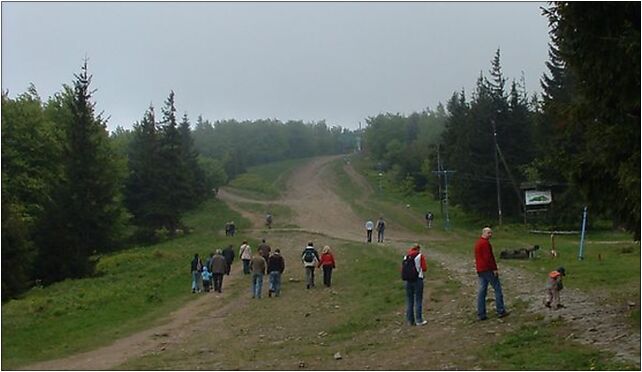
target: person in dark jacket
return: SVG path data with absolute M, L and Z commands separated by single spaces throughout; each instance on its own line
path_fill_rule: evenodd
M 269 287 L 268 296 L 271 297 L 273 292 L 277 298 L 280 294 L 281 288 L 281 276 L 284 271 L 285 266 L 284 259 L 281 255 L 279 249 L 276 249 L 273 254 L 271 254 L 268 260 L 268 267 L 267 269 L 269 277 Z
M 234 260 L 235 253 L 234 252 L 233 247 L 230 243 L 230 245 L 224 249 L 223 248 L 222 254 L 225 258 L 226 262 L 226 268 L 225 273 L 226 275 L 230 275 L 231 270 L 231 266 Z
M 261 243 L 257 248 L 260 254 L 266 261 L 267 264 L 270 255 L 271 249 L 270 245 L 266 243 L 266 240 L 264 239 L 263 238 Z
M 487 320 L 486 309 L 486 299 L 488 284 L 490 283 L 494 290 L 495 294 L 495 304 L 498 317 L 502 318 L 508 314 L 504 306 L 502 289 L 499 278 L 497 266 L 490 242 L 493 233 L 491 228 L 485 227 L 482 231 L 482 235 L 475 244 L 474 249 L 476 269 L 479 279 L 479 288 L 477 298 L 477 315 L 479 320 Z
M 381 216 L 378 220 L 377 222 L 376 229 L 378 233 L 377 236 L 377 241 L 381 243 L 384 242 L 385 222 L 383 218 L 383 216 Z
M 192 283 L 192 293 L 201 292 L 201 288 L 200 284 L 201 280 L 201 276 L 200 273 L 203 266 L 198 254 L 195 254 L 193 260 L 191 261 L 191 265 Z
M 227 262 L 220 249 L 218 249 L 214 255 L 211 260 L 211 271 L 213 278 L 214 291 L 222 293 L 223 276 L 224 276 L 227 266 Z
M 302 253 L 301 259 L 304 265 L 305 273 L 306 288 L 309 289 L 315 287 L 314 273 L 315 275 L 315 269 L 320 259 L 318 253 L 314 247 L 313 242 L 309 242 L 305 248 Z

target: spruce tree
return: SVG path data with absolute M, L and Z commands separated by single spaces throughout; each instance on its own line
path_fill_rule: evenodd
M 137 240 L 144 242 L 153 242 L 155 238 L 155 231 L 163 226 L 163 220 L 160 211 L 162 209 L 160 204 L 161 194 L 159 186 L 162 181 L 160 169 L 162 165 L 160 155 L 160 142 L 159 135 L 155 120 L 154 108 L 150 105 L 141 122 L 134 125 L 134 137 L 129 149 L 128 163 L 129 173 L 126 183 L 126 204 L 133 217 L 132 222 L 138 227 Z
M 182 142 L 177 123 L 175 102 L 174 98 L 175 94 L 171 91 L 162 109 L 163 118 L 160 124 L 160 169 L 161 181 L 158 186 L 160 191 L 159 213 L 163 221 L 163 225 L 171 236 L 175 235 L 176 231 L 181 227 L 181 215 L 190 208 L 187 201 L 190 192 L 190 188 L 185 165 L 181 154 L 182 148 Z
M 189 121 L 187 114 L 184 114 L 178 130 L 181 142 L 181 149 L 180 153 L 182 158 L 181 162 L 184 166 L 187 177 L 188 188 L 185 197 L 185 206 L 190 209 L 196 207 L 206 196 L 205 175 L 198 162 L 199 153 L 195 148 Z
M 91 255 L 97 252 L 105 252 L 116 248 L 120 242 L 124 220 L 121 191 L 121 175 L 109 142 L 105 123 L 101 116 L 94 113 L 93 92 L 90 88 L 91 80 L 85 61 L 80 74 L 76 75 L 72 90 L 67 88 L 65 94 L 70 120 L 62 124 L 66 135 L 66 142 L 64 148 L 64 178 L 47 207 L 46 219 L 40 239 L 41 253 L 38 262 L 40 270 L 39 275 L 49 282 L 60 280 L 70 277 L 82 277 L 93 273 L 94 264 L 90 259 Z

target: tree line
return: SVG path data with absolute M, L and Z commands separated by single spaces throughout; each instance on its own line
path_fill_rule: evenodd
M 547 184 L 555 186 L 554 201 L 549 211 L 548 223 L 555 227 L 577 227 L 582 207 L 587 205 L 593 215 L 612 220 L 615 227 L 623 227 L 639 240 L 640 233 L 640 3 L 596 4 L 592 5 L 557 2 L 542 11 L 549 20 L 551 40 L 546 72 L 540 80 L 543 91 L 541 96 L 527 94 L 523 79 L 508 81 L 501 68 L 499 48 L 492 60 L 488 74 L 481 73 L 469 98 L 464 90 L 453 93 L 448 101 L 440 123 L 432 123 L 434 133 L 441 132 L 427 145 L 416 137 L 409 117 L 382 115 L 369 119 L 365 132 L 366 145 L 378 166 L 391 170 L 394 178 L 417 191 L 430 191 L 438 198 L 443 197 L 444 180 L 432 171 L 455 170 L 449 177 L 448 201 L 487 220 L 496 220 L 500 206 L 504 217 L 521 220 L 524 209 L 520 186 L 524 182 Z M 501 199 L 497 198 L 498 182 Z
M 85 63 L 71 85 L 64 85 L 62 90 L 43 102 L 33 85 L 15 98 L 10 98 L 7 91 L 2 93 L 2 300 L 17 296 L 35 284 L 48 284 L 69 278 L 80 278 L 94 274 L 98 257 L 102 254 L 136 244 L 148 244 L 189 232 L 189 227 L 182 222 L 183 215 L 214 195 L 217 189 L 250 166 L 282 159 L 341 153 L 354 148 L 354 133 L 340 127 L 328 127 L 325 123 L 281 122 L 274 120 L 258 120 L 253 122 L 219 121 L 212 123 L 199 116 L 194 130 L 186 113 L 178 118 L 174 92 L 170 92 L 158 115 L 153 105 L 149 106 L 141 119 L 129 131 L 119 127 L 110 136 L 103 113 L 96 113 L 91 80 Z

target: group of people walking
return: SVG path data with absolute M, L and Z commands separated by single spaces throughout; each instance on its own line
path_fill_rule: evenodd
M 281 293 L 281 277 L 285 269 L 285 261 L 279 249 L 272 251 L 272 247 L 263 238 L 255 253 L 247 241 L 243 241 L 239 249 L 239 257 L 243 263 L 243 274 L 251 276 L 251 290 L 252 298 L 261 299 L 264 275 L 268 275 L 268 297 L 279 297 Z M 487 320 L 486 299 L 489 284 L 493 289 L 495 297 L 495 308 L 498 318 L 502 318 L 510 314 L 505 307 L 497 265 L 490 242 L 494 231 L 489 227 L 484 227 L 481 235 L 474 245 L 475 267 L 477 273 L 479 285 L 477 296 L 477 317 L 479 321 Z M 406 319 L 409 325 L 424 325 L 428 322 L 423 316 L 423 302 L 424 280 L 427 269 L 426 259 L 421 251 L 421 246 L 417 243 L 408 250 L 402 262 L 401 270 L 402 278 L 405 282 L 406 304 Z M 230 275 L 232 263 L 235 257 L 233 247 L 230 245 L 223 250 L 217 249 L 203 264 L 198 254 L 195 254 L 190 267 L 192 275 L 192 292 L 196 293 L 213 291 L 222 293 L 224 275 Z M 336 267 L 335 259 L 330 247 L 325 245 L 320 255 L 310 240 L 303 250 L 300 257 L 304 269 L 306 289 L 315 288 L 315 270 L 320 267 L 323 271 L 323 282 L 326 287 L 332 287 L 332 272 Z M 545 306 L 554 309 L 562 308 L 559 294 L 563 287 L 562 278 L 566 273 L 564 267 L 559 267 L 547 276 Z M 381 236 L 377 241 L 383 241 L 383 232 L 386 224 L 380 217 L 377 228 Z M 365 224 L 368 232 L 367 238 L 370 243 L 373 223 L 369 221 Z
M 333 255 L 329 246 L 325 245 L 320 256 L 314 247 L 313 242 L 308 242 L 301 256 L 305 271 L 305 275 L 306 289 L 310 289 L 315 287 L 315 268 L 322 268 L 323 272 L 323 282 L 326 287 L 331 287 L 332 276 L 332 272 L 336 267 L 335 260 Z
M 475 266 L 479 284 L 476 302 L 478 321 L 487 320 L 486 301 L 488 286 L 492 286 L 495 297 L 495 310 L 499 319 L 509 315 L 504 303 L 502 288 L 499 277 L 499 272 L 490 241 L 493 235 L 491 227 L 484 227 L 480 237 L 476 242 L 474 246 Z M 409 249 L 402 262 L 401 269 L 402 278 L 405 282 L 406 296 L 406 320 L 409 325 L 425 325 L 428 321 L 423 318 L 423 301 L 424 277 L 427 270 L 427 265 L 419 244 L 415 244 Z M 563 289 L 562 277 L 566 275 L 565 267 L 560 267 L 548 274 L 546 285 L 546 297 L 544 301 L 545 306 L 552 309 L 557 309 L 561 308 L 559 292 Z
M 251 277 L 251 288 L 252 298 L 261 299 L 264 276 L 268 274 L 268 297 L 278 297 L 281 293 L 281 277 L 285 269 L 285 261 L 279 249 L 272 251 L 272 247 L 263 238 L 254 254 L 248 241 L 243 241 L 239 249 L 239 256 L 243 265 L 243 274 Z M 222 294 L 223 279 L 224 275 L 230 275 L 231 267 L 235 255 L 231 244 L 226 249 L 217 251 L 211 254 L 204 265 L 199 255 L 195 254 L 190 267 L 192 275 L 192 293 L 210 292 L 212 290 Z M 301 259 L 305 272 L 306 289 L 315 288 L 315 268 L 323 268 L 323 282 L 326 287 L 330 287 L 332 282 L 332 271 L 336 266 L 334 257 L 329 246 L 325 246 L 320 255 L 314 247 L 313 242 L 308 242 L 301 255 Z
M 212 290 L 219 293 L 222 292 L 223 279 L 224 275 L 230 275 L 231 267 L 235 255 L 231 244 L 223 250 L 217 249 L 214 254 L 212 252 L 204 264 L 198 254 L 195 254 L 191 262 L 190 268 L 192 275 L 192 293 L 209 292 Z
M 236 231 L 236 226 L 233 220 L 228 222 L 226 222 L 225 227 L 225 233 L 226 237 L 232 237 L 235 235 Z
M 384 243 L 384 236 L 386 224 L 382 216 L 380 216 L 376 223 L 377 237 L 377 242 Z M 365 224 L 366 232 L 366 239 L 367 243 L 371 243 L 372 239 L 373 229 L 375 228 L 375 224 L 371 220 L 367 220 Z

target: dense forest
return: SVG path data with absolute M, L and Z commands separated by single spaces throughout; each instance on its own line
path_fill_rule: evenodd
M 103 115 L 95 112 L 90 77 L 85 63 L 71 86 L 63 84 L 63 89 L 44 103 L 33 86 L 13 99 L 2 92 L 2 300 L 16 296 L 35 284 L 48 284 L 68 278 L 79 278 L 94 274 L 96 261 L 100 254 L 136 244 L 148 244 L 190 232 L 182 222 L 182 216 L 216 193 L 217 189 L 250 166 L 278 160 L 342 153 L 354 149 L 356 134 L 340 127 L 328 127 L 325 122 L 307 123 L 296 121 L 259 120 L 252 122 L 227 121 L 211 123 L 199 116 L 194 129 L 186 113 L 178 118 L 174 92 L 170 92 L 158 115 L 151 105 L 129 131 L 119 127 L 109 135 Z
M 639 239 L 640 231 L 640 3 L 605 4 L 554 3 L 543 12 L 549 18 L 551 41 L 547 71 L 541 79 L 542 95 L 529 97 L 522 79 L 508 81 L 502 72 L 499 49 L 491 60 L 489 74 L 481 74 L 470 97 L 463 90 L 454 93 L 447 103 L 445 114 L 438 109 L 430 138 L 417 135 L 417 117 L 381 116 L 369 119 L 365 135 L 366 145 L 379 168 L 391 171 L 396 181 L 419 191 L 428 190 L 443 200 L 445 177 L 437 177 L 432 171 L 450 170 L 448 201 L 489 221 L 501 221 L 500 209 L 507 219 L 522 220 L 524 210 L 521 186 L 525 182 L 553 187 L 554 199 L 546 220 L 551 226 L 577 229 L 582 208 L 587 205 L 592 215 L 612 220 L 615 227 L 622 227 Z M 433 135 L 442 127 L 440 135 Z

